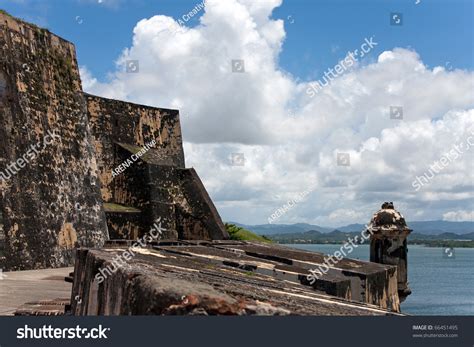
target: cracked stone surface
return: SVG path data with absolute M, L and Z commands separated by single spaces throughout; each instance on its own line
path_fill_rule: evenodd
M 85 249 L 79 250 L 74 275 L 72 298 L 80 298 L 80 303 L 72 301 L 72 312 L 76 315 L 175 315 L 191 314 L 218 315 L 382 315 L 397 314 L 399 310 L 395 269 L 391 266 L 369 263 L 355 260 L 343 261 L 340 270 L 324 276 L 311 286 L 306 279 L 309 269 L 323 261 L 323 255 L 274 245 L 234 241 L 157 241 L 147 248 L 133 248 L 134 257 L 126 262 L 119 261 L 122 254 L 130 250 L 131 242 L 110 242 L 103 250 Z M 357 299 L 353 294 L 358 293 Z

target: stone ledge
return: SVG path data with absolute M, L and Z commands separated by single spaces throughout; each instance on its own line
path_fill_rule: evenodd
M 250 247 L 254 253 L 259 243 L 223 241 L 218 242 L 184 241 L 157 242 L 147 248 L 138 248 L 131 250 L 134 254 L 131 260 L 123 262 L 123 267 L 114 265 L 118 257 L 129 248 L 119 242 L 102 249 L 82 249 L 78 251 L 74 277 L 72 296 L 72 314 L 79 315 L 228 315 L 394 315 L 398 312 L 383 309 L 384 304 L 375 305 L 365 302 L 359 302 L 327 293 L 305 284 L 302 278 L 306 272 L 300 267 L 238 253 L 230 249 L 237 246 L 245 252 L 245 247 Z M 378 281 L 368 282 L 387 297 L 392 294 L 387 292 L 387 270 L 393 268 L 379 265 Z M 351 286 L 353 282 L 342 274 L 337 275 L 331 274 L 320 281 L 340 283 Z M 268 246 L 281 258 L 285 257 L 284 251 L 300 253 L 296 250 L 272 245 Z

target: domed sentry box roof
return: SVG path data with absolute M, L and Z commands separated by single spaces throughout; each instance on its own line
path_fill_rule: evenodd
M 382 204 L 381 209 L 374 214 L 367 228 L 373 233 L 373 236 L 381 235 L 388 236 L 405 236 L 412 232 L 408 227 L 404 218 L 394 207 L 393 202 L 386 202 Z

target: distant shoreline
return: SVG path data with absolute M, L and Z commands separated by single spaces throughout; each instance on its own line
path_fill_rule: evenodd
M 339 230 L 335 230 L 330 232 L 321 232 L 317 230 L 310 230 L 311 231 L 275 234 L 267 234 L 267 238 L 270 238 L 273 242 L 291 244 L 343 244 L 347 242 L 353 242 L 356 240 L 363 241 L 358 236 L 361 232 L 351 231 L 344 232 Z M 446 232 L 439 234 L 425 234 L 417 232 L 412 232 L 408 237 L 408 244 L 412 245 L 416 244 L 428 247 L 457 248 L 474 248 L 474 232 L 459 234 L 450 232 Z M 364 242 L 369 243 L 368 240 Z
M 470 240 L 409 240 L 408 245 L 420 245 L 432 248 L 474 248 L 474 241 Z M 340 245 L 345 242 L 327 241 L 329 242 L 319 241 L 311 241 L 293 240 L 289 240 L 281 241 L 283 240 L 276 241 L 274 240 L 275 243 L 282 244 L 287 244 L 326 245 Z M 362 245 L 367 245 L 370 243 L 363 243 Z

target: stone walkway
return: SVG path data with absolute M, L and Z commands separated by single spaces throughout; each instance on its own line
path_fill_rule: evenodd
M 59 298 L 70 298 L 71 292 L 71 283 L 64 282 L 64 277 L 68 276 L 68 274 L 74 270 L 72 266 L 67 268 L 23 271 L 7 272 L 0 272 L 0 316 L 12 315 L 19 307 L 28 302 L 36 301 L 51 300 Z

